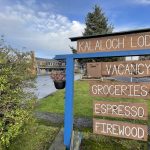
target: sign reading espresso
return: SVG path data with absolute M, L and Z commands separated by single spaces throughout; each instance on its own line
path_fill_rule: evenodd
M 148 112 L 146 104 L 142 103 L 136 103 L 120 102 L 116 102 L 100 101 L 95 101 L 93 104 L 93 112 L 94 116 L 103 116 L 114 117 L 127 118 L 132 119 L 147 120 L 148 118 Z
M 150 76 L 150 61 L 148 60 L 146 61 L 136 61 L 114 62 L 101 62 L 91 63 L 87 63 L 87 75 L 90 77 L 94 77 L 111 76 L 126 76 L 139 77 Z
M 112 136 L 117 137 L 132 139 L 144 141 L 147 141 L 148 135 L 148 129 L 146 125 L 135 124 L 122 122 L 118 121 L 114 121 L 102 120 L 93 119 L 93 132 L 97 134 Z
M 111 82 L 91 82 L 90 85 L 90 93 L 92 96 L 109 97 L 127 98 L 141 98 L 146 99 L 150 98 L 150 84 L 134 83 L 127 83 Z
M 77 40 L 77 52 L 79 53 L 92 52 L 109 51 L 126 50 L 132 50 L 145 49 L 150 48 L 150 32 L 140 32 L 142 33 L 137 33 L 122 35 L 118 35 L 102 37 L 97 38 L 83 39 Z

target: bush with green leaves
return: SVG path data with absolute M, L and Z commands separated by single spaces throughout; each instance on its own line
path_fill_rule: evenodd
M 33 121 L 32 112 L 32 108 L 33 110 L 35 100 L 33 94 L 29 92 L 29 88 L 33 87 L 33 80 L 32 69 L 33 65 L 32 60 L 30 56 L 30 53 L 27 53 L 19 52 L 13 49 L 9 46 L 5 44 L 5 43 L 2 39 L 0 42 L 0 146 L 4 149 L 9 146 L 14 139 L 15 138 L 20 134 L 25 131 L 25 129 L 26 125 Z

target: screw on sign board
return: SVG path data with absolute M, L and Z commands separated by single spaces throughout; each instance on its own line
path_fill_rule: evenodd
M 133 33 L 121 34 L 121 33 L 117 35 L 117 34 L 118 33 L 114 34 L 101 35 L 97 37 L 90 37 L 92 38 L 86 37 L 77 40 L 77 52 L 79 53 L 83 53 L 108 51 L 128 50 L 133 50 L 146 49 L 150 48 L 150 32 L 142 32 L 142 31 L 138 33 Z
M 138 83 L 131 83 L 110 82 L 95 82 L 95 81 L 90 83 L 90 93 L 92 96 L 107 97 L 130 98 L 138 98 L 149 99 L 150 97 L 150 84 Z
M 93 104 L 93 115 L 96 116 L 105 116 L 110 117 L 125 118 L 132 119 L 147 120 L 148 118 L 148 112 L 147 105 L 143 103 L 137 103 L 121 102 L 116 102 L 100 101 L 94 101 Z
M 148 61 L 130 61 L 112 62 L 101 62 L 91 63 L 87 63 L 87 75 L 90 77 L 94 77 L 111 76 L 120 76 L 139 77 L 143 77 L 150 76 L 150 60 L 146 60 Z
M 148 135 L 148 127 L 145 125 L 135 124 L 123 122 L 117 121 L 113 121 L 98 119 L 93 119 L 93 131 L 95 134 L 99 134 L 104 135 L 117 137 L 131 139 L 145 141 L 147 141 Z

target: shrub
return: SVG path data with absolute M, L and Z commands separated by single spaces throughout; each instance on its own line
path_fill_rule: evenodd
M 10 144 L 15 137 L 24 131 L 26 125 L 29 122 L 33 121 L 32 115 L 32 111 L 34 104 L 34 97 L 32 93 L 29 93 L 29 90 L 26 90 L 33 86 L 33 82 L 32 67 L 33 66 L 31 56 L 30 58 L 30 53 L 25 53 L 19 52 L 13 49 L 9 46 L 5 44 L 6 43 L 2 40 L 1 39 L 0 46 L 0 144 L 3 149 L 6 149 Z

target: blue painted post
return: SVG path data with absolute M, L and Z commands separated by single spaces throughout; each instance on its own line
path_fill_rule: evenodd
M 73 105 L 74 89 L 74 61 L 73 57 L 69 56 L 66 59 L 66 81 L 65 98 L 65 110 L 64 131 L 64 145 L 65 145 L 67 150 L 71 149 L 70 148 L 71 139 L 72 135 L 73 125 Z

